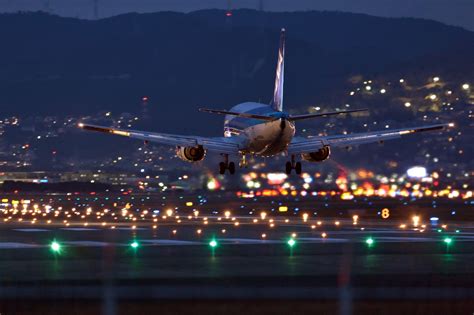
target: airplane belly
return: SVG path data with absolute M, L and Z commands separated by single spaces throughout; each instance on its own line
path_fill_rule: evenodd
M 279 153 L 285 150 L 293 138 L 295 131 L 294 125 L 288 121 L 284 121 L 284 126 L 281 120 L 264 123 L 249 127 L 244 131 L 248 139 L 248 151 L 251 153 L 266 156 L 271 156 Z

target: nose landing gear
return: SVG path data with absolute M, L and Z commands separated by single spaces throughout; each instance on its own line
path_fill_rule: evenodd
M 296 162 L 295 159 L 295 155 L 292 155 L 291 158 L 291 163 L 290 161 L 286 162 L 285 167 L 285 171 L 287 175 L 291 174 L 291 172 L 294 168 L 296 174 L 299 175 L 302 173 L 302 167 L 301 162 Z
M 235 173 L 235 163 L 233 162 L 229 162 L 228 155 L 229 154 L 223 154 L 224 158 L 224 161 L 219 163 L 219 173 L 221 174 L 225 174 L 225 171 L 228 170 L 231 175 Z

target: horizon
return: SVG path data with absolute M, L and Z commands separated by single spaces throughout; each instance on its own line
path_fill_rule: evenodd
M 148 13 L 169 11 L 186 13 L 200 10 L 213 9 L 229 10 L 246 9 L 262 10 L 268 12 L 328 11 L 332 12 L 355 13 L 388 18 L 417 18 L 437 21 L 448 25 L 461 27 L 474 32 L 474 21 L 470 13 L 474 11 L 474 2 L 462 0 L 457 0 L 455 6 L 452 1 L 448 2 L 443 0 L 406 0 L 406 5 L 399 1 L 386 0 L 376 2 L 369 0 L 360 1 L 356 4 L 351 3 L 341 0 L 332 1 L 326 0 L 316 2 L 305 0 L 294 1 L 290 3 L 280 0 L 270 1 L 256 0 L 226 1 L 215 0 L 197 1 L 159 1 L 139 0 L 129 3 L 119 1 L 101 0 L 94 1 L 90 0 L 70 0 L 67 4 L 54 0 L 33 1 L 29 0 L 12 1 L 4 0 L 0 2 L 0 13 L 34 12 L 41 11 L 64 17 L 71 17 L 85 19 L 106 18 L 128 13 Z

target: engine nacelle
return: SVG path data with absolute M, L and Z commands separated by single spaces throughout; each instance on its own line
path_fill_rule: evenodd
M 302 154 L 302 158 L 307 161 L 312 162 L 321 162 L 329 158 L 330 154 L 330 147 L 328 146 L 326 146 L 315 152 L 306 153 Z
M 205 151 L 203 147 L 199 145 L 200 146 L 192 147 L 179 147 L 178 145 L 176 153 L 178 157 L 184 161 L 191 162 L 197 162 L 203 160 L 205 156 Z

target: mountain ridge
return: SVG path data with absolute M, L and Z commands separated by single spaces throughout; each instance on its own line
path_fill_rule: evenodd
M 0 52 L 0 83 L 3 88 L 0 94 L 0 112 L 4 114 L 36 115 L 57 114 L 92 114 L 101 110 L 138 112 L 142 109 L 140 99 L 145 95 L 149 97 L 150 113 L 164 129 L 172 130 L 173 122 L 163 117 L 180 117 L 182 113 L 201 107 L 228 108 L 239 102 L 251 100 L 266 102 L 270 100 L 273 86 L 279 28 L 284 25 L 288 32 L 285 102 L 297 108 L 321 101 L 328 101 L 351 75 L 362 74 L 368 76 L 398 70 L 403 66 L 416 70 L 437 67 L 439 71 L 449 67 L 454 71 L 467 71 L 472 64 L 472 58 L 469 53 L 474 46 L 474 32 L 428 20 L 409 18 L 384 18 L 352 13 L 317 11 L 284 13 L 276 12 L 270 13 L 244 9 L 234 11 L 231 19 L 221 10 L 204 10 L 187 13 L 168 12 L 148 13 L 131 13 L 94 21 L 60 17 L 42 13 L 0 14 L 0 34 L 4 38 L 5 46 Z M 197 125 L 192 119 L 181 117 L 186 125 Z

